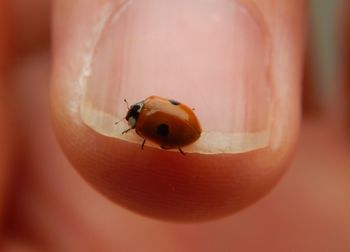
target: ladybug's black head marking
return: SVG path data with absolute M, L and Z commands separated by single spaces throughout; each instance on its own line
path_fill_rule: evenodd
M 180 105 L 180 102 L 177 101 L 172 99 L 169 99 L 169 102 L 174 105 Z
M 143 102 L 142 102 L 134 104 L 130 107 L 125 118 L 128 122 L 131 127 L 131 128 L 135 128 L 137 119 L 138 119 L 140 112 L 143 106 Z
M 158 125 L 157 130 L 157 134 L 160 136 L 164 137 L 168 136 L 169 132 L 169 127 L 168 125 L 163 123 L 163 124 Z
M 128 111 L 126 116 L 125 119 L 128 120 L 131 118 L 129 117 L 135 117 L 133 118 L 137 119 L 139 115 L 139 112 L 138 112 L 140 108 L 140 106 L 136 104 L 137 105 L 132 105 Z

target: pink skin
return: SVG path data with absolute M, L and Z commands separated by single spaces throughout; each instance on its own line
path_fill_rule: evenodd
M 186 163 L 179 154 L 148 148 L 140 154 L 139 146 L 125 141 L 105 137 L 85 125 L 78 113 L 73 113 L 68 107 L 78 100 L 79 91 L 73 83 L 73 76 L 79 75 L 79 64 L 73 63 L 75 53 L 79 54 L 78 38 L 83 35 L 86 25 L 81 20 L 90 9 L 98 10 L 93 4 L 80 6 L 78 0 L 64 4 L 60 1 L 55 4 L 55 36 L 54 40 L 55 64 L 55 85 L 52 93 L 55 123 L 62 146 L 74 165 L 91 184 L 86 184 L 74 171 L 72 167 L 65 159 L 56 143 L 48 120 L 46 83 L 48 82 L 49 62 L 47 55 L 34 54 L 15 68 L 12 94 L 14 102 L 17 106 L 16 114 L 22 121 L 17 132 L 26 137 L 20 149 L 27 155 L 16 155 L 22 160 L 18 178 L 12 182 L 14 191 L 10 200 L 15 204 L 7 204 L 9 215 L 5 232 L 7 251 L 28 251 L 28 243 L 42 251 L 141 251 L 220 251 L 224 250 L 251 251 L 285 251 L 291 247 L 301 251 L 348 251 L 350 246 L 347 238 L 349 223 L 348 212 L 349 178 L 346 165 L 350 162 L 347 151 L 349 147 L 345 135 L 349 133 L 337 125 L 338 119 L 333 117 L 306 122 L 303 128 L 301 140 L 292 168 L 279 187 L 262 202 L 229 218 L 205 224 L 176 225 L 145 218 L 126 210 L 107 200 L 91 188 L 97 188 L 115 201 L 143 214 L 163 219 L 196 221 L 214 218 L 234 212 L 239 208 L 254 202 L 277 182 L 284 170 L 295 144 L 299 113 L 293 110 L 298 108 L 298 76 L 287 72 L 301 68 L 299 59 L 288 63 L 292 68 L 285 70 L 282 64 L 276 64 L 272 71 L 289 78 L 294 91 L 285 95 L 286 105 L 291 108 L 288 113 L 275 119 L 289 118 L 293 122 L 288 129 L 289 135 L 278 150 L 272 153 L 265 149 L 241 154 L 210 155 L 190 154 Z M 283 7 L 290 11 L 288 18 L 280 13 L 280 1 L 259 1 L 258 6 L 270 31 L 283 31 L 289 40 L 301 54 L 301 33 L 297 29 L 302 7 L 297 4 Z M 180 212 L 176 205 L 190 200 L 196 203 L 205 201 L 208 205 L 186 205 L 188 212 Z M 279 55 L 286 44 L 274 42 L 275 56 Z M 68 36 L 61 35 L 74 28 L 78 31 Z M 200 215 L 193 218 L 188 213 L 200 210 Z M 201 166 L 200 174 L 195 167 L 189 166 L 188 162 Z M 123 178 L 118 187 L 110 182 Z M 163 205 L 165 197 L 169 197 L 170 206 Z M 202 191 L 211 185 L 209 195 Z M 219 166 L 227 165 L 227 170 L 218 170 Z M 167 189 L 175 185 L 174 191 L 154 189 Z M 135 157 L 137 166 L 129 164 Z M 145 162 L 152 162 L 153 166 L 146 167 Z M 167 159 L 170 163 L 159 168 Z M 219 209 L 210 203 L 222 205 Z M 116 167 L 115 162 L 124 164 Z M 56 81 L 62 78 L 67 78 L 61 82 Z
M 294 22 L 303 19 L 299 1 L 270 10 L 264 9 L 264 5 L 249 5 L 233 2 L 232 13 L 225 13 L 232 3 L 228 0 L 222 0 L 220 6 L 214 6 L 219 16 L 223 16 L 228 27 L 217 32 L 215 19 L 206 32 L 222 41 L 229 39 L 231 33 L 235 37 L 244 36 L 243 40 L 237 40 L 238 49 L 228 44 L 218 45 L 201 40 L 198 52 L 186 47 L 187 43 L 179 42 L 188 58 L 185 63 L 189 66 L 179 72 L 178 83 L 175 87 L 176 72 L 160 70 L 157 77 L 163 82 L 151 82 L 154 75 L 149 72 L 162 67 L 165 62 L 151 61 L 149 53 L 156 49 L 168 55 L 169 66 L 180 67 L 182 56 L 177 52 L 169 52 L 168 41 L 158 40 L 168 36 L 168 29 L 162 27 L 163 22 L 155 22 L 147 17 L 167 10 L 163 4 L 156 5 L 157 0 L 152 0 L 152 8 L 139 7 L 137 2 L 126 7 L 110 6 L 113 16 L 106 15 L 108 8 L 99 2 L 93 2 L 83 10 L 78 11 L 69 5 L 56 3 L 57 13 L 54 22 L 60 24 L 62 16 L 66 20 L 73 20 L 74 25 L 65 26 L 54 33 L 55 44 L 53 83 L 51 92 L 54 120 L 59 140 L 68 157 L 84 178 L 113 201 L 141 214 L 163 219 L 181 221 L 197 221 L 215 218 L 233 213 L 252 203 L 265 194 L 274 186 L 284 171 L 295 145 L 299 118 L 299 93 L 300 67 L 290 68 L 288 72 L 280 71 L 285 66 L 298 66 L 302 58 L 302 22 Z M 203 127 L 211 131 L 241 133 L 254 133 L 267 129 L 269 141 L 266 146 L 246 152 L 209 155 L 191 154 L 181 158 L 178 154 L 148 147 L 141 153 L 139 144 L 100 135 L 99 113 L 86 112 L 88 105 L 110 114 L 113 110 L 113 98 L 120 112 L 125 108 L 122 97 L 131 95 L 131 100 L 136 101 L 148 93 L 169 95 L 174 92 L 186 100 L 191 100 L 199 113 Z M 207 2 L 198 1 L 193 6 L 184 1 L 173 6 L 182 15 L 171 17 L 162 14 L 158 16 L 171 24 L 187 19 L 188 6 L 206 13 L 194 21 L 195 30 L 205 26 L 207 21 Z M 113 57 L 101 62 L 100 57 L 107 57 L 116 50 L 115 55 L 123 55 L 123 48 L 118 48 L 118 39 L 122 41 L 125 32 L 118 27 L 119 21 L 128 27 L 128 20 L 142 20 L 132 26 L 129 36 L 128 59 L 117 60 Z M 222 63 L 223 68 L 215 68 L 208 72 L 199 55 L 211 48 L 225 50 L 225 46 L 233 52 L 236 62 L 220 54 L 211 53 L 214 64 L 219 64 L 221 58 L 228 61 Z M 197 96 L 191 88 L 189 76 L 203 76 L 198 80 L 204 87 Z M 188 37 L 182 26 L 169 26 L 174 31 L 171 36 Z M 228 104 L 231 99 L 243 102 L 231 108 L 224 108 L 220 100 Z M 289 38 L 278 51 L 274 49 L 282 35 Z M 251 68 L 252 73 L 238 71 L 242 62 Z M 232 116 L 217 117 L 213 121 L 211 115 L 218 114 L 220 110 L 224 114 L 231 111 Z M 89 51 L 95 51 L 93 64 L 89 66 Z M 292 13 L 279 22 L 274 21 L 285 12 Z M 118 68 L 123 68 L 127 61 L 130 77 Z M 237 83 L 237 92 L 231 91 L 224 85 L 232 85 Z M 202 40 L 202 34 L 188 40 L 196 45 L 196 39 Z M 116 99 L 114 89 L 122 91 L 121 99 Z M 192 75 L 186 71 L 191 65 L 195 66 Z M 148 35 L 147 29 L 153 29 L 157 35 Z M 137 85 L 134 92 L 128 91 L 131 85 Z M 259 79 L 246 79 L 256 73 Z M 211 85 L 217 79 L 223 86 Z M 290 99 L 279 99 L 287 93 Z M 247 48 L 241 48 L 241 43 L 248 43 Z M 102 79 L 109 74 L 113 80 Z M 203 95 L 210 98 L 201 103 Z M 266 86 L 268 94 L 259 86 Z M 210 109 L 218 113 L 204 113 Z M 133 56 L 135 51 L 144 56 Z M 248 29 L 234 27 L 247 25 Z M 85 70 L 89 73 L 85 76 L 80 73 Z M 240 108 L 247 113 L 242 117 Z M 182 91 L 181 85 L 190 92 Z M 135 75 L 143 76 L 140 81 Z M 142 81 L 150 84 L 141 86 Z M 255 57 L 262 57 L 262 63 Z M 247 122 L 240 127 L 240 121 Z M 215 139 L 209 144 L 215 146 Z M 116 17 L 117 22 L 109 21 Z M 143 15 L 141 10 L 149 11 Z M 250 55 L 251 50 L 258 52 Z M 88 115 L 82 118 L 80 113 Z M 242 54 L 243 49 L 249 54 Z M 211 98 L 210 93 L 216 93 Z

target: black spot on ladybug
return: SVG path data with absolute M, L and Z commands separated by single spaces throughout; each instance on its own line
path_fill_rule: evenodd
M 158 124 L 157 130 L 157 134 L 160 136 L 164 137 L 168 136 L 169 132 L 169 128 L 167 124 L 160 124 L 159 126 Z
M 177 101 L 172 99 L 169 99 L 169 102 L 174 105 L 180 105 L 180 102 Z

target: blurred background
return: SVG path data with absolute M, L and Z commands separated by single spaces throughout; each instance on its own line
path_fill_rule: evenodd
M 119 207 L 103 198 L 81 179 L 68 163 L 57 144 L 50 125 L 48 113 L 48 91 L 50 59 L 50 1 L 33 0 L 29 1 L 14 0 L 8 3 L 13 9 L 15 31 L 28 31 L 13 34 L 16 38 L 17 56 L 9 75 L 11 86 L 10 99 L 22 99 L 24 104 L 10 104 L 11 108 L 26 116 L 14 119 L 20 130 L 17 136 L 21 144 L 22 157 L 16 157 L 16 165 L 19 169 L 11 175 L 11 185 L 6 194 L 2 237 L 3 251 L 115 251 L 119 252 L 150 251 L 184 252 L 243 251 L 278 252 L 282 251 L 329 252 L 350 252 L 350 156 L 349 133 L 345 126 L 347 114 L 343 114 L 349 97 L 344 69 L 345 28 L 350 24 L 343 22 L 346 0 L 311 0 L 308 54 L 306 69 L 304 100 L 304 120 L 296 155 L 288 172 L 279 184 L 268 196 L 249 208 L 231 217 L 209 223 L 185 225 L 164 223 L 141 217 Z M 37 125 L 42 125 L 39 135 Z M 26 123 L 35 120 L 36 124 Z
M 330 103 L 332 99 L 336 99 L 337 94 L 337 89 L 339 93 L 339 86 L 334 80 L 339 80 L 339 76 L 342 62 L 340 47 L 342 45 L 341 24 L 342 15 L 344 15 L 346 0 L 334 0 L 330 1 L 324 0 L 310 0 L 310 28 L 308 33 L 311 39 L 309 47 L 311 57 L 310 62 L 311 65 L 310 70 L 314 73 L 313 76 L 312 86 L 314 90 L 313 95 L 318 97 L 324 103 Z

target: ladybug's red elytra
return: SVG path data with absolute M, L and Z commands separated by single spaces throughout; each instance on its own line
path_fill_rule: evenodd
M 136 133 L 144 139 L 141 147 L 142 150 L 147 139 L 157 144 L 159 144 L 162 149 L 178 149 L 183 155 L 184 153 L 181 147 L 186 146 L 196 141 L 200 137 L 202 130 L 199 121 L 191 108 L 177 101 L 156 96 L 150 96 L 144 100 L 133 105 L 129 108 L 125 118 L 128 122 L 130 128 L 124 131 L 123 134 L 135 128 Z

